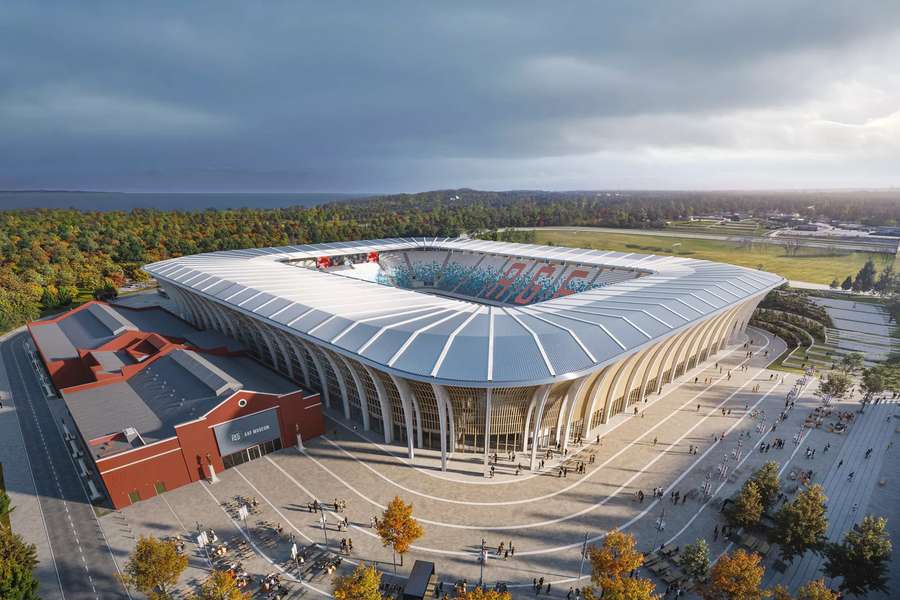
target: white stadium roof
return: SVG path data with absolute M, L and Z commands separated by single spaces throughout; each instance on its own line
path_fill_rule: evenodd
M 413 379 L 473 387 L 531 385 L 572 378 L 603 367 L 647 345 L 784 283 L 780 276 L 732 265 L 684 258 L 451 238 L 419 238 L 358 241 L 216 252 L 171 259 L 147 265 L 143 268 L 164 284 L 169 282 L 278 328 L 385 371 Z M 444 297 L 285 264 L 289 261 L 353 254 L 410 250 L 420 248 L 469 252 L 640 270 L 648 275 L 527 306 L 488 305 L 472 300 Z

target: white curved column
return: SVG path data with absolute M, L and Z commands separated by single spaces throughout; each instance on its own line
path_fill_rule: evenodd
M 364 364 L 360 364 L 366 371 L 372 381 L 378 395 L 378 400 L 381 407 L 381 414 L 384 433 L 385 444 L 390 444 L 392 441 L 392 410 L 388 399 L 387 392 L 384 388 L 383 384 L 373 369 Z
M 414 460 L 414 449 L 415 433 L 413 429 L 413 406 L 412 393 L 406 381 L 399 377 L 388 374 L 398 391 L 403 409 L 404 415 L 404 421 L 407 432 L 407 442 L 408 456 L 410 460 Z
M 342 361 L 350 375 L 357 390 L 357 396 L 360 401 L 360 411 L 362 415 L 363 427 L 363 431 L 369 431 L 370 425 L 367 397 L 365 393 L 365 388 L 358 375 L 347 360 L 343 356 L 336 354 L 337 359 Z
M 443 385 L 431 384 L 434 394 L 438 410 L 440 433 L 441 467 L 442 471 L 447 471 L 447 444 L 448 422 L 447 407 L 450 402 L 448 393 Z
M 562 449 L 566 450 L 568 447 L 574 415 L 578 406 L 583 400 L 584 395 L 589 388 L 591 383 L 595 376 L 587 375 L 576 380 L 570 386 L 567 392 L 567 396 L 566 413 L 564 421 L 565 425 L 562 434 Z M 586 432 L 583 426 L 581 435 L 585 436 Z
M 345 383 L 342 376 L 342 372 L 338 368 L 333 358 L 328 351 L 323 351 L 322 353 L 325 359 L 329 364 L 335 376 L 342 398 L 342 405 L 345 419 L 350 420 L 350 411 L 349 398 L 347 392 Z
M 587 437 L 592 434 L 591 423 L 593 416 L 597 409 L 598 400 L 603 397 L 606 383 L 614 373 L 614 365 L 610 365 L 603 370 L 593 383 L 589 392 L 590 402 L 585 404 L 587 411 L 583 417 L 583 421 L 585 425 L 583 428 Z M 603 423 L 601 418 L 601 424 Z
M 539 435 L 544 412 L 552 385 L 544 384 L 537 389 L 535 393 L 535 403 L 536 417 L 534 421 L 533 433 L 531 451 L 530 470 L 534 472 L 537 462 L 537 454 L 539 443 Z
M 327 376 L 323 366 L 318 356 L 305 341 L 298 338 L 299 342 L 308 354 L 312 361 L 317 371 L 321 389 L 321 393 L 325 401 L 326 407 L 331 408 L 331 400 Z

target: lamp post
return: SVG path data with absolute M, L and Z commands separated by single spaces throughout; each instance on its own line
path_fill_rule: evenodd
M 583 568 L 587 552 L 588 532 L 586 531 L 584 536 L 584 540 L 582 546 L 581 558 L 579 572 L 579 580 L 583 577 Z
M 487 549 L 486 540 L 482 537 L 480 553 L 479 557 L 480 565 L 479 588 L 483 586 L 483 582 L 484 566 L 486 562 L 487 558 Z
M 324 537 L 326 550 L 328 546 L 327 534 L 327 530 L 326 526 L 327 518 L 323 509 L 320 513 L 321 515 L 321 522 L 323 534 Z

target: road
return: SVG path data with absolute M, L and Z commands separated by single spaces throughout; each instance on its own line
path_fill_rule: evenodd
M 629 234 L 663 237 L 700 239 L 738 243 L 759 243 L 786 246 L 791 243 L 798 243 L 803 247 L 838 250 L 850 252 L 864 252 L 896 254 L 898 245 L 879 242 L 856 242 L 839 240 L 831 241 L 761 236 L 750 236 L 698 233 L 686 231 L 674 231 L 639 229 L 625 229 L 597 227 L 557 226 L 555 227 L 521 227 L 508 229 L 521 230 L 567 231 L 575 232 Z
M 60 590 L 40 590 L 43 597 L 61 597 L 65 600 L 103 599 L 110 598 L 130 599 L 129 595 L 118 578 L 118 568 L 97 519 L 64 441 L 51 413 L 24 344 L 30 339 L 26 332 L 13 337 L 0 347 L 7 371 L 12 395 L 18 408 L 17 413 L 40 503 L 40 507 L 49 537 Z

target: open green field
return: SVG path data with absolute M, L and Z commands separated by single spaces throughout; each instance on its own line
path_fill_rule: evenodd
M 765 243 L 743 244 L 723 241 L 620 233 L 577 231 L 542 230 L 537 229 L 535 243 L 649 254 L 672 255 L 730 263 L 751 268 L 757 268 L 778 274 L 790 279 L 829 285 L 834 278 L 841 282 L 848 275 L 855 275 L 869 257 L 874 258 L 876 267 L 879 271 L 896 258 L 886 254 L 876 254 L 860 252 L 840 252 L 811 248 L 800 248 L 795 256 L 789 256 L 783 247 Z
M 721 235 L 760 236 L 767 234 L 767 230 L 759 222 L 752 220 L 746 220 L 738 222 L 729 222 L 720 223 L 709 221 L 674 221 L 670 223 L 666 229 L 673 231 L 682 231 L 696 233 L 705 233 Z

